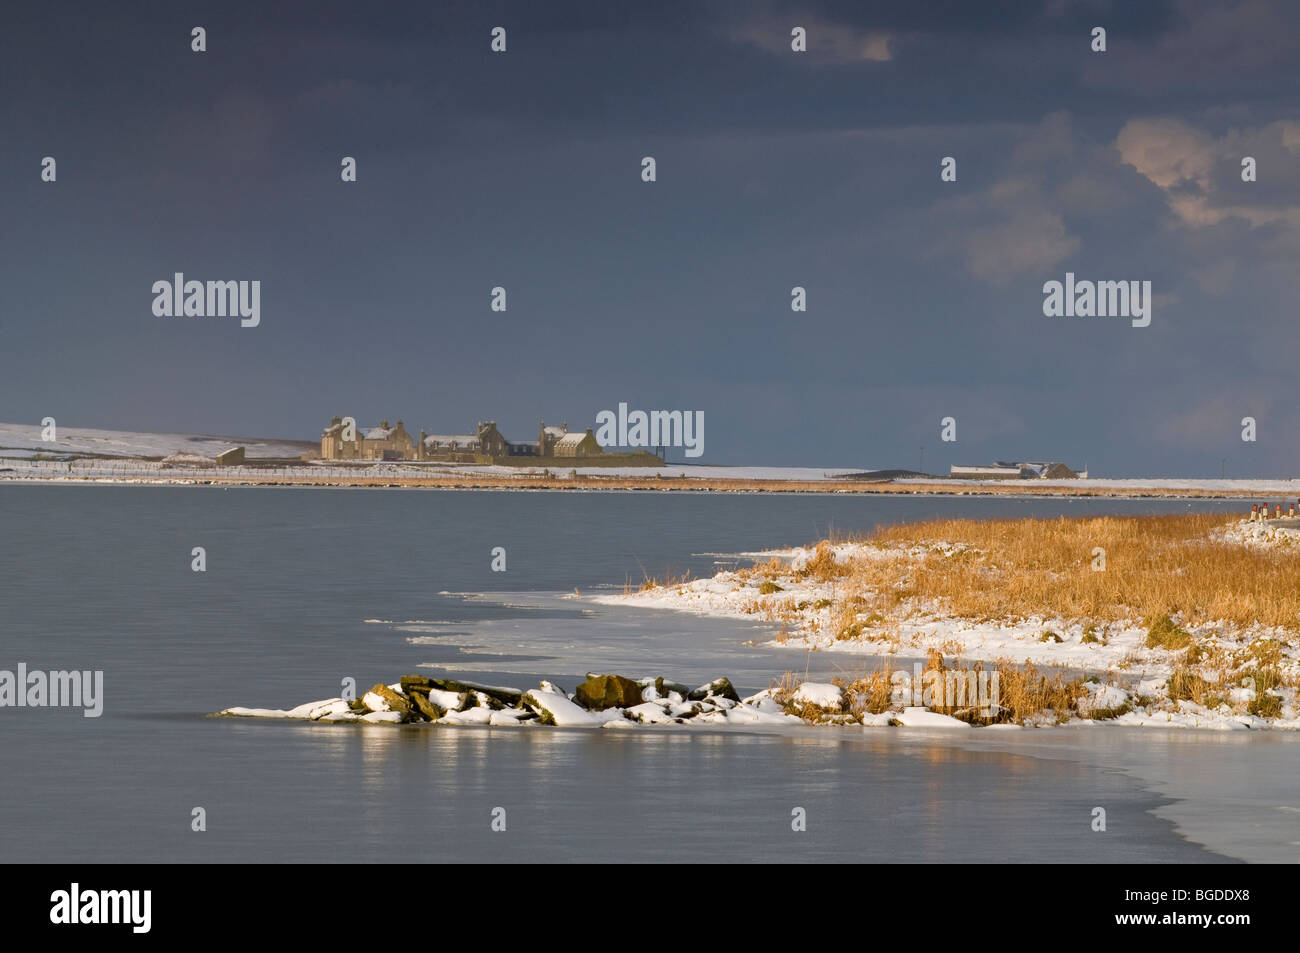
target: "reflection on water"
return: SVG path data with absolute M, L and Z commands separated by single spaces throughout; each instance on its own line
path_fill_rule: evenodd
M 203 723 L 169 722 L 160 739 L 164 745 L 199 743 L 238 754 L 246 776 L 259 778 L 255 801 L 241 811 L 210 810 L 209 832 L 200 839 L 161 834 L 162 848 L 190 859 L 236 859 L 272 855 L 281 860 L 473 859 L 494 862 L 526 860 L 951 861 L 1055 859 L 1204 861 L 1220 859 L 1169 835 L 1168 825 L 1148 812 L 1159 803 L 1122 775 L 1065 761 L 1041 761 L 1006 752 L 983 752 L 895 732 L 811 729 L 782 734 L 723 731 L 646 730 L 633 732 L 463 727 L 306 726 L 222 720 Z M 222 781 L 204 766 L 220 762 L 220 755 L 196 762 L 185 778 L 193 788 L 209 790 Z M 1102 838 L 1088 830 L 1092 804 L 1105 803 L 1117 836 Z M 506 809 L 507 831 L 495 834 L 489 827 L 494 807 Z M 134 844 L 116 844 L 117 851 L 139 851 L 149 844 L 148 831 L 136 831 Z M 791 831 L 791 810 L 806 810 L 807 831 Z M 292 759 L 281 757 L 286 737 L 294 739 Z M 265 798 L 264 792 L 288 790 L 292 797 Z

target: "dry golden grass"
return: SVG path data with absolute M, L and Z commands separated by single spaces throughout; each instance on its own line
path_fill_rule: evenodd
M 850 712 L 859 719 L 863 714 L 880 714 L 891 709 L 893 686 L 891 682 L 891 671 L 882 668 L 855 679 L 834 679 L 835 683 L 845 690 Z
M 997 676 L 998 694 L 996 712 L 984 712 L 971 705 L 931 705 L 929 709 L 978 725 L 1010 722 L 1020 724 L 1027 719 L 1051 712 L 1059 722 L 1078 712 L 1078 703 L 1087 693 L 1080 678 L 1068 680 L 1060 671 L 1050 676 L 1042 674 L 1032 665 L 1019 666 L 1000 660 L 991 667 Z M 984 666 L 978 662 L 972 666 L 946 665 L 941 653 L 933 649 L 929 654 L 925 671 L 952 672 L 982 672 Z
M 899 551 L 893 560 L 860 560 L 811 573 L 816 579 L 833 572 L 854 590 L 881 592 L 876 601 L 893 607 L 913 598 L 939 603 L 948 615 L 978 620 L 1008 620 L 1039 616 L 1107 623 L 1122 619 L 1148 620 L 1164 647 L 1182 648 L 1191 640 L 1167 619 L 1177 615 L 1184 626 L 1222 620 L 1244 628 L 1259 623 L 1300 632 L 1300 565 L 1295 554 L 1209 541 L 1211 532 L 1239 518 L 1231 515 L 1195 515 L 999 520 L 942 520 L 883 527 L 865 541 Z M 1094 572 L 1094 549 L 1105 549 L 1105 570 Z M 957 551 L 945 554 L 941 544 L 958 545 Z
M 1047 715 L 1059 722 L 1080 714 L 1079 703 L 1088 694 L 1081 679 L 1067 679 L 1060 671 L 1046 676 L 1033 667 L 1000 662 L 987 667 L 982 663 L 966 664 L 957 661 L 949 666 L 940 652 L 931 650 L 924 671 L 962 677 L 945 682 L 947 694 L 957 682 L 969 684 L 969 673 L 989 672 L 990 678 L 996 673 L 996 710 L 988 711 L 981 709 L 973 696 L 958 704 L 946 694 L 941 701 L 926 704 L 929 709 L 977 725 L 1020 723 Z M 912 701 L 901 702 L 894 696 L 898 688 L 893 680 L 895 671 L 882 661 L 879 667 L 854 676 L 834 678 L 833 683 L 845 690 L 846 710 L 854 719 L 900 710 Z M 797 675 L 787 672 L 781 679 L 773 682 L 774 696 L 788 712 L 814 722 L 825 719 L 826 712 L 813 706 L 799 704 L 792 699 L 801 682 Z M 1118 712 L 1100 712 L 1088 717 L 1112 717 Z M 914 688 L 908 682 L 903 690 L 909 694 Z
M 946 667 L 944 657 L 959 659 L 965 650 L 961 634 L 930 623 L 954 618 L 996 625 L 1036 620 L 1024 635 L 1045 645 L 1078 641 L 1112 649 L 1095 657 L 1113 671 L 1167 664 L 1172 674 L 1161 688 L 1102 709 L 1083 703 L 1093 696 L 1085 680 L 1003 658 L 981 664 L 998 678 L 998 713 L 948 697 L 926 707 L 975 724 L 1116 717 L 1134 709 L 1178 710 L 1182 702 L 1274 719 L 1295 703 L 1300 679 L 1300 556 L 1295 549 L 1246 546 L 1223 539 L 1218 531 L 1239 520 L 1236 515 L 1192 515 L 998 520 L 942 520 L 885 527 L 855 541 L 866 545 L 838 562 L 832 541 L 824 540 L 795 568 L 773 561 L 737 573 L 740 585 L 752 597 L 739 603 L 742 610 L 780 624 L 779 641 L 806 637 L 812 646 L 838 641 L 873 642 L 872 654 L 908 654 L 930 648 L 929 670 L 978 675 L 982 665 Z M 801 705 L 795 713 L 811 719 L 863 718 L 896 709 L 890 671 L 883 669 L 836 681 L 847 693 L 846 711 L 826 714 Z M 1147 632 L 1140 648 L 1127 641 L 1135 624 Z M 797 682 L 777 694 L 789 701 Z M 1113 636 L 1127 640 L 1123 651 L 1113 645 Z

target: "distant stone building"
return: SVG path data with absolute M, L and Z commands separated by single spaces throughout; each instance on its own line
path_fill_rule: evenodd
M 592 429 L 570 433 L 566 424 L 556 427 L 539 424 L 538 441 L 509 441 L 502 435 L 494 421 L 479 421 L 473 434 L 430 434 L 422 429 L 413 441 L 400 420 L 391 428 L 386 420 L 377 427 L 365 431 L 345 425 L 345 418 L 335 416 L 322 433 L 320 458 L 324 460 L 355 461 L 377 460 L 482 463 L 544 464 L 551 460 L 582 458 L 590 460 L 592 464 L 653 466 L 662 464 L 662 458 L 649 453 L 607 454 L 596 439 Z
M 351 436 L 341 417 L 334 416 L 330 425 L 322 431 L 320 457 L 325 460 L 362 460 L 361 450 L 362 444 L 359 432 L 355 427 L 351 428 Z
M 431 460 L 463 454 L 476 454 L 480 452 L 480 443 L 476 434 L 428 434 L 422 430 L 418 441 L 419 459 Z
M 555 442 L 553 455 L 558 458 L 567 458 L 596 456 L 603 453 L 603 449 L 595 439 L 592 428 L 588 428 L 584 435 L 576 432 L 566 434 Z
M 245 448 L 242 446 L 236 446 L 228 449 L 217 454 L 215 461 L 217 466 L 231 466 L 242 465 L 245 461 Z
M 435 434 L 431 435 L 421 431 L 417 447 L 419 460 L 462 460 L 468 457 L 486 456 L 494 458 L 507 455 L 509 451 L 509 443 L 499 431 L 494 421 L 479 421 L 474 434 L 445 435 Z
M 543 456 L 555 456 L 555 445 L 568 434 L 567 422 L 558 427 L 545 425 L 544 421 L 539 424 L 538 455 Z
M 403 422 L 399 420 L 395 426 L 390 427 L 387 421 L 382 421 L 380 425 L 365 432 L 362 441 L 362 451 L 363 459 L 372 460 L 410 460 L 415 458 L 415 449 L 414 442 L 404 428 Z
M 509 443 L 499 431 L 494 421 L 477 423 L 477 435 L 480 452 L 495 457 L 507 456 Z
M 377 427 L 362 431 L 354 426 L 350 428 L 345 425 L 342 418 L 336 416 L 322 433 L 321 444 L 321 458 L 328 460 L 410 460 L 416 458 L 416 449 L 413 441 L 400 420 L 392 427 L 386 419 Z

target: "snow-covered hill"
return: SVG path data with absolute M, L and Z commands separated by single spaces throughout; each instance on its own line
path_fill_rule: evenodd
M 38 453 L 64 455 L 92 454 L 119 457 L 165 457 L 175 453 L 189 453 L 209 457 L 236 445 L 244 446 L 249 458 L 296 458 L 314 443 L 203 435 L 146 433 L 57 426 L 55 442 L 41 440 L 42 428 L 38 425 L 0 423 L 0 458 L 31 457 Z

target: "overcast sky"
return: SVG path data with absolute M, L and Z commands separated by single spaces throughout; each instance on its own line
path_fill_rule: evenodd
M 314 439 L 334 413 L 452 433 L 493 418 L 509 438 L 535 439 L 538 420 L 587 427 L 604 408 L 703 410 L 705 462 L 914 468 L 923 444 L 927 470 L 1000 459 L 1055 459 L 1113 476 L 1299 476 L 1300 4 L 1288 2 L 681 2 L 317 3 L 44 3 L 4 11 L 0 35 L 0 421 Z M 236 318 L 155 317 L 151 286 L 179 271 L 194 280 L 261 280 L 261 326 L 243 329 Z M 1046 318 L 1043 282 L 1078 279 L 1151 281 L 1155 299 L 1149 328 L 1118 318 Z M 340 181 L 341 157 L 357 158 L 358 182 Z M 191 52 L 191 27 L 206 27 L 208 52 Z M 1241 157 L 1257 159 L 1258 182 L 1241 182 Z M 57 182 L 41 182 L 41 157 L 57 158 Z M 807 28 L 808 52 L 790 50 L 792 27 Z M 508 311 L 489 310 L 492 287 L 506 287 Z M 506 27 L 507 52 L 489 50 L 492 27 Z M 942 157 L 957 158 L 957 182 L 940 181 Z M 658 181 L 641 181 L 641 157 L 656 157 Z M 940 442 L 941 418 L 956 418 L 957 442 Z M 791 312 L 793 286 L 807 288 L 808 311 Z M 1107 52 L 1090 50 L 1092 27 L 1107 29 Z M 1258 420 L 1258 442 L 1241 441 L 1244 416 Z

